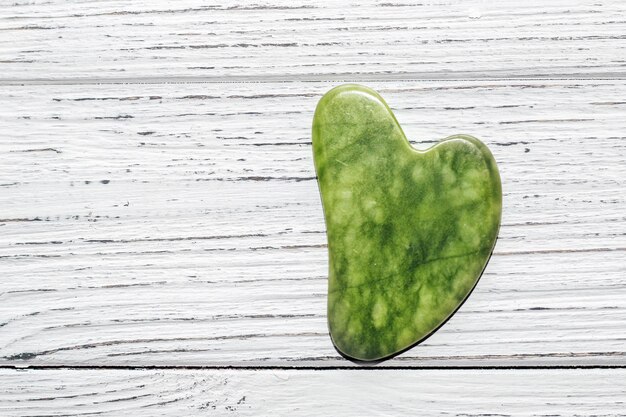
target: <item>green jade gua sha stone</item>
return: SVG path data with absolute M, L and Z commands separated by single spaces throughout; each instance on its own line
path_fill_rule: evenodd
M 333 89 L 323 96 L 316 109 L 313 124 L 313 154 L 326 222 L 329 256 L 328 321 L 332 342 L 343 356 L 360 361 L 376 361 L 395 355 L 427 338 L 450 318 L 473 290 L 489 259 L 496 241 L 501 218 L 502 196 L 499 173 L 493 156 L 484 144 L 471 136 L 462 135 L 452 136 L 423 151 L 416 150 L 409 143 L 393 114 L 381 96 L 369 88 L 357 85 L 343 85 Z

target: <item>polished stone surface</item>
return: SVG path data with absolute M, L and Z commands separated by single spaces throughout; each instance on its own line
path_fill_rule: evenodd
M 313 122 L 313 152 L 326 222 L 329 254 L 328 321 L 332 340 L 339 352 L 352 359 L 368 361 L 380 360 L 398 353 L 428 337 L 456 311 L 474 288 L 491 255 L 500 225 L 502 202 L 501 182 L 495 160 L 486 146 L 475 138 L 463 135 L 453 136 L 424 151 L 418 151 L 410 145 L 389 107 L 375 91 L 359 85 L 343 85 L 328 92 L 318 103 Z

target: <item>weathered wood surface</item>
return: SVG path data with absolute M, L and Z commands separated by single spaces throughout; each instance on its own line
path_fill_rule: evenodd
M 159 414 L 311 415 L 311 411 L 336 415 L 388 414 L 393 411 L 425 414 L 624 415 L 624 369 L 317 370 L 266 370 L 183 369 L 187 367 L 316 367 L 354 366 L 336 354 L 327 335 L 325 312 L 327 260 L 323 220 L 312 164 L 309 129 L 315 104 L 325 91 L 340 82 L 359 81 L 379 90 L 395 111 L 408 136 L 421 148 L 453 133 L 470 133 L 488 143 L 500 165 L 505 193 L 503 225 L 493 258 L 472 297 L 442 329 L 421 345 L 380 366 L 425 367 L 626 366 L 626 118 L 626 4 L 621 1 L 551 1 L 315 2 L 284 1 L 207 3 L 198 1 L 148 2 L 32 0 L 0 3 L 0 368 L 0 415 Z M 171 368 L 132 370 L 143 366 Z
M 20 365 L 267 365 L 330 366 L 347 363 L 334 351 L 327 334 L 325 314 L 327 259 L 322 211 L 313 170 L 309 126 L 317 98 L 332 84 L 320 83 L 202 84 L 2 87 L 1 101 L 13 104 L 1 115 L 6 138 L 1 145 L 0 250 L 3 278 L 0 282 L 0 363 Z M 624 105 L 626 86 L 622 81 L 373 82 L 392 106 L 408 135 L 423 147 L 448 134 L 469 132 L 484 139 L 500 164 L 504 193 L 503 224 L 495 253 L 474 294 L 453 319 L 429 340 L 386 364 L 414 366 L 596 364 L 626 365 L 624 329 L 626 325 L 626 266 L 625 201 L 626 153 Z
M 431 416 L 570 416 L 574 415 L 625 416 L 624 400 L 626 396 L 626 369 L 573 370 L 477 370 L 415 371 L 303 370 L 228 371 L 206 370 L 0 370 L 0 414 L 7 416 L 103 415 L 107 416 L 204 415 L 258 416 L 263 415 L 291 416 L 330 415 L 355 416 L 424 415 Z
M 484 1 L 361 1 L 348 4 L 340 0 L 313 2 L 298 0 L 273 0 L 260 2 L 180 0 L 175 2 L 133 1 L 85 1 L 69 4 L 63 0 L 4 2 L 0 7 L 0 76 L 2 83 L 44 80 L 74 83 L 81 80 L 165 81 L 199 79 L 223 81 L 243 80 L 342 79 L 411 78 L 570 77 L 623 77 L 626 52 L 626 6 L 623 1 L 572 0 Z

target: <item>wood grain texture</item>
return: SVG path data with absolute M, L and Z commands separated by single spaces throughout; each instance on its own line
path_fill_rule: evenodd
M 325 327 L 327 258 L 322 211 L 313 169 L 310 144 L 310 125 L 315 103 L 332 83 L 193 84 L 1 87 L 0 100 L 3 104 L 0 179 L 0 261 L 4 278 L 0 282 L 0 363 L 7 365 L 149 365 L 250 366 L 261 365 L 332 366 L 346 363 L 333 349 Z M 451 81 L 370 83 L 385 97 L 415 145 L 422 148 L 451 133 L 471 133 L 487 142 L 500 166 L 504 193 L 503 225 L 494 255 L 473 296 L 432 339 L 385 364 L 413 366 L 459 366 L 597 364 L 626 365 L 624 329 L 626 325 L 626 226 L 625 203 L 626 153 L 624 107 L 625 83 L 621 81 Z
M 0 370 L 0 413 L 6 417 L 21 416 L 131 415 L 138 416 L 169 415 L 247 415 L 306 416 L 313 415 L 372 416 L 404 415 L 453 416 L 570 416 L 574 415 L 625 416 L 624 401 L 626 397 L 626 369 L 601 370 L 521 370 L 373 371 L 277 371 L 101 370 L 45 370 L 36 371 Z
M 308 2 L 280 0 L 208 3 L 195 0 L 150 2 L 32 0 L 0 3 L 0 348 L 0 416 L 51 415 L 310 415 L 312 411 L 333 415 L 624 415 L 625 369 L 444 369 L 451 366 L 485 367 L 626 366 L 626 118 L 626 4 L 620 0 L 445 1 Z M 338 82 L 361 82 L 381 91 L 416 147 L 425 147 L 450 134 L 467 133 L 485 140 L 499 163 L 504 185 L 503 225 L 493 258 L 471 298 L 430 340 L 381 366 L 440 369 L 337 370 L 332 367 L 354 365 L 339 357 L 328 338 L 325 313 L 327 261 L 325 231 L 311 155 L 310 123 L 317 99 Z M 110 369 L 116 367 L 171 366 L 177 369 Z M 324 369 L 254 369 L 260 366 Z M 251 369 L 188 369 L 193 366 Z
M 173 2 L 134 1 L 81 1 L 69 5 L 63 0 L 6 2 L 0 6 L 0 83 L 20 83 L 40 80 L 66 83 L 85 82 L 162 82 L 200 80 L 224 81 L 303 80 L 408 79 L 544 77 L 551 78 L 595 77 L 606 78 L 625 77 L 626 35 L 626 6 L 622 0 L 586 0 L 574 2 L 568 0 L 488 1 L 362 1 L 349 4 L 339 0 L 316 2 L 277 0 L 258 2 L 227 1 L 208 4 L 200 0 L 184 0 Z

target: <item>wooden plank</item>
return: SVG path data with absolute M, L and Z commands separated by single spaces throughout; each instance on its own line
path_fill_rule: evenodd
M 361 416 L 366 415 L 413 414 L 434 416 L 535 415 L 568 416 L 574 415 L 625 416 L 624 401 L 626 394 L 626 369 L 588 370 L 454 370 L 438 371 L 392 370 L 364 371 L 352 370 L 312 371 L 266 370 L 262 371 L 204 370 L 101 370 L 0 370 L 0 413 L 5 416 L 65 415 L 132 415 L 136 416 L 161 415 L 195 415 L 201 413 L 216 415 L 276 415 L 280 416 L 323 415 Z
M 333 84 L 325 83 L 199 84 L 2 87 L 0 163 L 0 363 L 7 365 L 272 365 L 329 366 L 349 364 L 334 351 L 327 334 L 325 312 L 327 258 L 323 219 L 311 157 L 309 126 L 317 99 Z M 456 316 L 429 340 L 386 364 L 413 366 L 463 366 L 589 364 L 626 365 L 623 331 L 626 325 L 625 201 L 626 155 L 624 107 L 625 83 L 619 81 L 375 82 L 372 83 L 386 98 L 417 147 L 431 146 L 433 140 L 455 133 L 472 133 L 488 143 L 500 165 L 504 192 L 503 224 L 495 253 L 476 290 Z
M 42 80 L 61 82 L 109 82 L 117 79 L 126 82 L 166 82 L 185 80 L 223 81 L 304 80 L 368 80 L 389 78 L 424 79 L 530 77 L 565 78 L 624 78 L 626 47 L 626 6 L 622 0 L 589 0 L 574 2 L 565 0 L 491 1 L 452 1 L 402 2 L 370 1 L 354 2 L 347 7 L 344 1 L 337 0 L 314 3 L 290 0 L 274 0 L 258 3 L 227 1 L 209 5 L 200 0 L 181 0 L 174 3 L 146 1 L 121 2 L 111 0 L 85 1 L 69 4 L 62 0 L 6 2 L 0 8 L 0 83 L 18 83 Z

